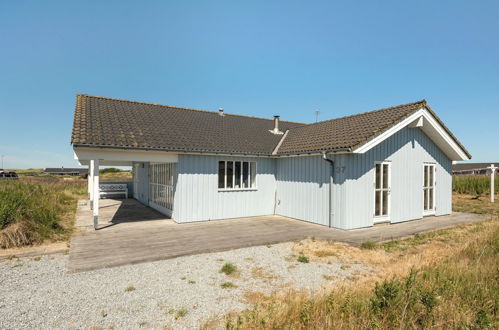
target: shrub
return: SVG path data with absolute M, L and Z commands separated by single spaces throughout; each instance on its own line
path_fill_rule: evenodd
M 220 270 L 220 273 L 223 273 L 227 275 L 230 275 L 236 272 L 237 271 L 237 267 L 234 264 L 230 263 L 225 263 Z
M 0 181 L 0 248 L 7 248 L 38 243 L 46 239 L 59 239 L 68 238 L 72 228 L 72 215 L 76 209 L 76 202 L 78 198 L 85 195 L 86 191 L 84 183 L 56 181 L 46 182 L 27 182 L 19 180 L 10 181 Z
M 238 287 L 234 284 L 230 282 L 225 282 L 221 284 L 220 287 L 224 289 L 235 288 L 236 288 Z
M 477 175 L 456 175 L 452 177 L 452 188 L 454 192 L 462 194 L 481 195 L 486 195 L 490 194 L 490 175 L 483 175 L 485 176 Z M 495 181 L 495 193 L 499 192 L 499 176 L 496 176 Z
M 298 262 L 305 263 L 309 263 L 309 258 L 303 255 L 300 255 L 297 259 Z
M 188 312 L 186 308 L 182 308 L 178 310 L 177 311 L 174 318 L 176 319 L 174 320 L 177 320 L 182 317 L 184 317 L 187 313 Z

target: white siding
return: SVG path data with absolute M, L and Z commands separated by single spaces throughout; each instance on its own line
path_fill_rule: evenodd
M 344 229 L 349 229 L 373 226 L 374 200 L 373 186 L 374 178 L 374 161 L 391 161 L 391 202 L 390 217 L 392 223 L 400 222 L 422 218 L 423 214 L 422 188 L 423 180 L 423 163 L 428 162 L 436 164 L 436 215 L 451 214 L 451 162 L 419 128 L 405 128 L 379 145 L 364 154 L 342 155 L 335 156 L 335 167 L 344 165 L 344 173 L 340 174 L 335 170 L 335 198 L 336 210 L 332 226 Z
M 149 163 L 138 163 L 139 167 L 133 166 L 133 176 L 138 178 L 138 183 L 136 195 L 138 200 L 145 205 L 149 205 Z
M 189 155 L 179 155 L 179 161 L 177 165 L 177 180 L 174 200 L 173 219 L 178 222 L 187 222 L 266 215 L 274 214 L 275 188 L 275 159 L 265 158 L 235 157 Z M 257 189 L 245 191 L 218 191 L 218 164 L 219 160 L 229 160 L 252 161 L 257 162 Z
M 306 157 L 294 157 L 277 159 L 277 189 L 276 214 L 319 224 L 329 226 L 329 191 L 330 165 L 319 156 L 310 156 Z

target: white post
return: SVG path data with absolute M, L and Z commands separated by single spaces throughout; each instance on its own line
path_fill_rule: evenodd
M 492 163 L 490 167 L 488 167 L 491 171 L 491 195 L 490 199 L 492 203 L 494 202 L 495 186 L 495 170 L 498 168 L 493 164 Z
M 93 208 L 92 206 L 93 214 L 93 219 L 94 229 L 98 229 L 99 209 L 99 201 L 100 197 L 99 188 L 99 161 L 97 158 L 96 160 L 92 160 L 91 163 L 93 162 L 93 181 L 92 179 L 93 185 Z
M 89 164 L 89 171 L 87 176 L 88 186 L 88 197 L 91 204 L 92 199 L 93 189 L 93 184 L 92 186 L 93 180 L 93 161 L 91 160 Z

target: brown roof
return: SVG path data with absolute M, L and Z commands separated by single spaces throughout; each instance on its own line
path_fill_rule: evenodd
M 321 151 L 346 150 L 352 150 L 360 146 L 424 107 L 429 111 L 446 131 L 471 159 L 471 155 L 468 152 L 426 103 L 424 99 L 420 101 L 381 109 L 348 116 L 301 126 L 290 129 L 278 150 L 277 155 L 307 153 Z
M 78 94 L 71 142 L 75 146 L 121 147 L 125 148 L 166 150 L 171 151 L 225 153 L 261 155 L 271 155 L 278 145 L 277 155 L 308 153 L 337 150 L 351 150 L 361 145 L 425 106 L 461 148 L 471 157 L 466 150 L 445 126 L 427 104 L 425 100 L 310 124 L 304 124 L 285 121 L 280 121 L 279 127 L 282 132 L 287 131 L 285 136 L 270 133 L 274 124 L 272 119 L 259 118 L 229 114 L 222 116 L 215 112 L 117 99 Z
M 274 128 L 273 119 L 268 119 L 228 114 L 221 116 L 216 112 L 117 99 L 78 94 L 75 113 L 71 143 L 75 146 L 86 146 L 119 147 L 141 149 L 151 149 L 175 151 L 249 154 L 260 155 L 270 155 L 283 136 L 268 132 Z M 280 121 L 279 127 L 282 131 L 301 124 L 292 122 Z

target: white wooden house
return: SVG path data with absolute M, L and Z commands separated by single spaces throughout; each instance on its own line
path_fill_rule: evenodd
M 268 119 L 208 111 L 85 95 L 78 95 L 74 120 L 72 143 L 76 158 L 81 164 L 90 166 L 89 195 L 95 204 L 93 216 L 98 217 L 98 169 L 100 165 L 132 165 L 134 182 L 133 197 L 180 223 L 275 214 L 336 228 L 351 229 L 371 226 L 380 222 L 394 223 L 418 219 L 430 215 L 445 215 L 451 213 L 451 184 L 452 162 L 472 158 L 468 152 L 425 102 L 421 101 L 310 124 L 280 121 L 278 116 Z

